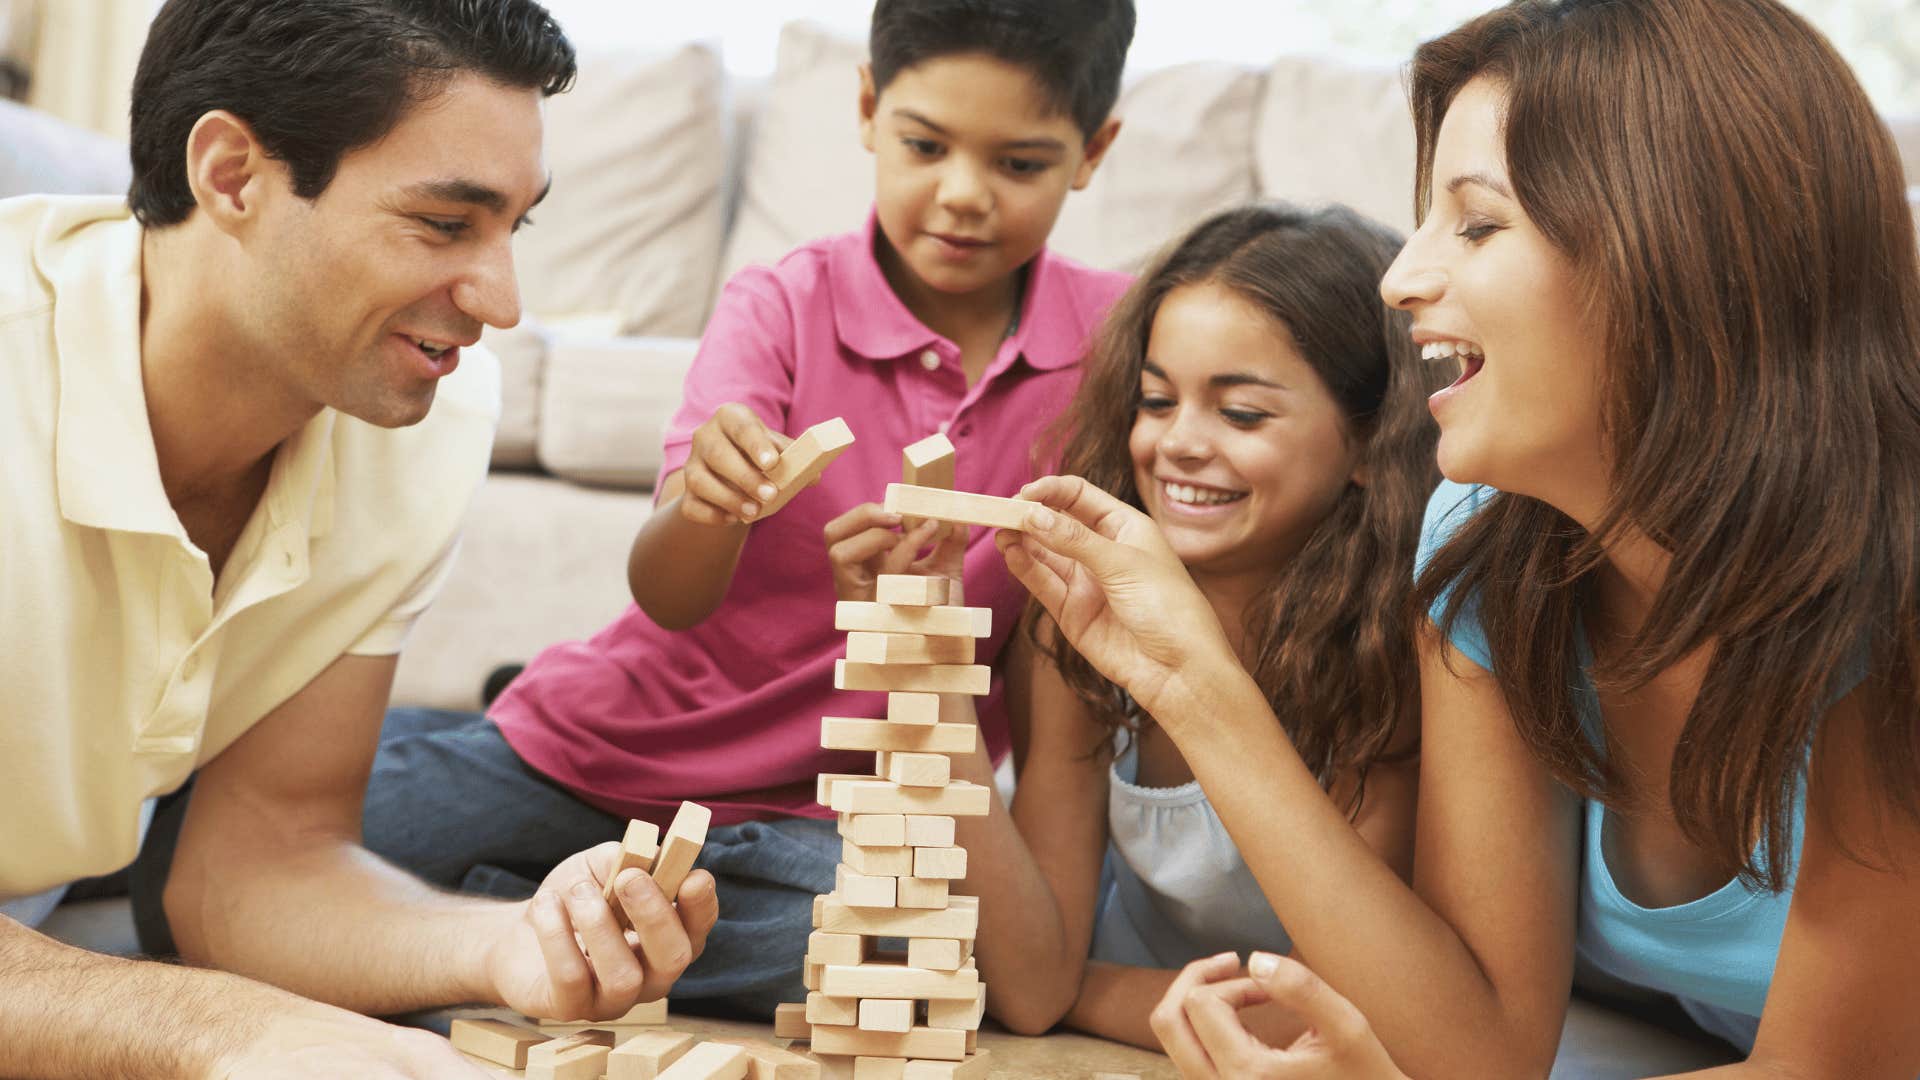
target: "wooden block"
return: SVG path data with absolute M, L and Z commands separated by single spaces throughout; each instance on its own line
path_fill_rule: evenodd
M 952 816 L 918 815 L 905 819 L 906 845 L 916 848 L 950 847 L 955 843 L 955 820 Z
M 903 450 L 902 479 L 906 484 L 951 490 L 955 485 L 956 449 L 945 434 L 933 434 L 908 446 Z
M 960 1061 L 966 1057 L 966 1032 L 918 1026 L 906 1033 L 876 1032 L 863 1031 L 855 1026 L 815 1025 L 812 1050 L 815 1055 L 880 1056 L 937 1059 Z
M 835 997 L 816 991 L 809 993 L 804 1008 L 805 1016 L 809 1024 L 858 1025 L 858 999 L 850 997 Z
M 821 1066 L 821 1080 L 853 1080 L 854 1058 L 841 1055 L 821 1055 L 809 1051 L 808 1056 Z
M 966 877 L 967 851 L 964 847 L 950 846 L 946 847 L 925 847 L 909 848 L 913 853 L 913 867 L 911 876 L 916 878 L 958 880 Z
M 960 1000 L 972 1003 L 978 995 L 980 984 L 976 970 L 964 969 L 948 972 L 891 965 L 870 963 L 861 965 L 828 965 L 823 973 L 822 992 L 834 996 L 862 998 L 903 998 L 933 1001 Z
M 702 848 L 711 820 L 711 810 L 699 804 L 683 801 L 663 840 L 652 875 L 664 895 L 670 900 L 677 898 L 678 892 Z
M 695 1038 L 691 1035 L 669 1030 L 657 1030 L 638 1033 L 612 1051 L 607 1060 L 607 1080 L 654 1080 L 663 1071 L 689 1052 L 695 1044 Z
M 949 894 L 949 882 L 944 879 L 909 877 L 895 878 L 895 906 L 899 908 L 924 909 L 944 909 L 948 906 Z
M 870 908 L 892 908 L 896 906 L 896 878 L 861 874 L 851 870 L 843 863 L 836 867 L 836 894 L 845 903 L 851 906 Z
M 963 963 L 962 942 L 952 939 L 915 938 L 908 942 L 907 957 L 907 966 L 942 971 L 959 970 Z
M 593 1028 L 579 1031 L 530 1046 L 527 1055 L 528 1066 L 552 1061 L 558 1056 L 580 1047 L 593 1046 L 612 1048 L 614 1044 L 614 1031 L 600 1028 Z
M 871 847 L 891 847 L 905 845 L 908 833 L 907 820 L 902 814 L 841 814 L 839 818 L 839 832 L 845 841 Z M 820 803 L 830 804 L 830 792 L 822 789 Z
M 951 579 L 941 576 L 894 574 L 882 574 L 876 576 L 876 603 L 920 607 L 942 606 L 949 603 Z
M 890 692 L 888 696 L 888 710 L 887 721 L 892 724 L 920 727 L 937 725 L 942 719 L 941 703 L 942 699 L 938 694 Z
M 843 841 L 843 863 L 857 873 L 873 876 L 900 877 L 913 875 L 917 857 L 915 849 L 903 845 L 882 847 L 857 845 L 849 841 Z
M 599 1080 L 605 1074 L 612 1047 L 604 1045 L 581 1045 L 561 1053 L 551 1059 L 538 1062 L 530 1061 L 525 1071 L 526 1080 Z
M 773 1024 L 775 1038 L 810 1039 L 811 1027 L 806 1016 L 806 1004 L 789 1002 L 776 1005 Z
M 911 999 L 895 999 L 873 998 L 859 1001 L 858 1025 L 862 1030 L 877 1031 L 906 1032 L 912 1029 L 915 1016 L 915 1002 Z
M 854 1060 L 854 1080 L 903 1080 L 907 1063 L 907 1059 L 894 1057 L 856 1056 Z
M 990 1051 L 978 1050 L 971 1053 L 961 1062 L 917 1060 L 909 1062 L 903 1076 L 903 1080 L 986 1080 L 991 1070 Z M 1093 1080 L 1100 1080 L 1113 1074 L 1096 1074 Z M 1138 1076 L 1129 1076 L 1123 1080 L 1139 1080 Z
M 821 1066 L 812 1059 L 760 1040 L 744 1037 L 716 1037 L 708 1041 L 736 1046 L 746 1051 L 750 1059 L 747 1071 L 747 1080 L 820 1080 Z
M 835 629 L 846 632 L 864 631 L 869 632 L 923 634 L 937 636 L 965 636 L 983 638 L 991 635 L 992 608 L 950 606 L 918 608 L 859 601 L 836 601 Z
M 867 751 L 893 751 L 946 754 L 966 754 L 976 749 L 979 739 L 977 726 L 973 724 L 939 723 L 912 725 L 879 719 L 830 717 L 822 717 L 821 747 L 828 749 Z
M 861 935 L 836 933 L 825 931 L 814 931 L 809 935 L 806 962 L 824 964 L 859 964 L 867 959 L 865 940 Z
M 719 1042 L 703 1042 L 696 1046 L 666 1070 L 659 1074 L 659 1080 L 745 1080 L 751 1058 L 742 1047 Z
M 855 933 L 871 936 L 910 938 L 917 937 L 949 938 L 971 940 L 977 935 L 978 919 L 977 897 L 950 896 L 949 905 L 945 910 L 875 909 L 854 908 L 835 897 L 822 897 L 816 919 L 820 928 L 836 932 Z
M 942 788 L 921 788 L 901 786 L 886 779 L 841 780 L 833 786 L 829 805 L 836 811 L 855 814 L 876 813 L 926 814 L 952 816 L 984 816 L 989 812 L 990 792 L 987 787 L 965 781 L 955 781 Z
M 803 985 L 809 991 L 817 991 L 820 986 L 820 981 L 825 965 L 816 963 L 803 962 Z
M 1023 530 L 1026 513 L 1037 505 L 1033 502 L 908 484 L 888 484 L 882 508 L 892 513 L 953 523 L 1011 530 Z
M 984 695 L 990 692 L 991 668 L 985 665 L 971 664 L 929 664 L 899 665 L 866 663 L 839 659 L 835 663 L 835 689 L 850 691 L 895 691 Z
M 888 753 L 886 775 L 893 783 L 912 787 L 943 788 L 951 781 L 951 759 L 945 755 L 902 751 Z
M 550 1040 L 547 1035 L 522 1026 L 494 1019 L 454 1019 L 451 1025 L 449 1037 L 454 1048 L 487 1061 L 517 1069 L 526 1067 L 528 1048 Z
M 1138 1074 L 1126 1074 L 1106 1072 L 1094 1073 L 1091 1080 L 1141 1080 Z
M 950 1000 L 930 1001 L 927 1014 L 927 1025 L 932 1028 L 957 1030 L 968 1032 L 977 1031 L 983 1018 L 986 987 L 982 984 L 978 986 L 976 999 L 972 1001 L 960 1001 Z
M 618 924 L 624 929 L 631 929 L 632 925 L 623 906 L 614 897 L 615 884 L 620 873 L 629 868 L 651 873 L 659 848 L 659 832 L 657 826 L 650 822 L 635 819 L 629 821 L 618 860 L 603 889 L 603 899 L 608 903 Z
M 818 479 L 828 466 L 855 441 L 853 434 L 843 419 L 835 418 L 812 426 L 795 439 L 781 454 L 775 465 L 765 471 L 769 481 L 779 492 L 771 499 L 765 500 L 754 520 L 764 519 L 781 509 L 800 491 Z
M 939 637 L 920 634 L 885 633 L 858 631 L 848 634 L 846 659 L 869 664 L 972 664 L 975 659 L 975 639 L 971 637 Z
M 873 780 L 879 777 L 864 774 L 820 773 L 816 780 L 816 801 L 824 806 L 831 806 L 833 788 L 841 782 L 855 780 Z

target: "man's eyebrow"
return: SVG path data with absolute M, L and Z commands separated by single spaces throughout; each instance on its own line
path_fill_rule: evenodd
M 1064 152 L 1067 146 L 1058 139 L 1048 137 L 1037 137 L 1025 139 L 1013 140 L 1000 144 L 1000 150 L 1043 150 L 1057 152 Z M 895 115 L 917 123 L 944 137 L 951 137 L 951 133 L 940 125 L 924 115 L 906 107 L 896 107 L 893 111 Z
M 1446 186 L 1447 193 L 1456 193 L 1460 187 L 1470 183 L 1478 184 L 1489 189 L 1507 199 L 1512 200 L 1514 196 L 1510 188 L 1500 178 L 1484 172 L 1473 172 L 1454 176 Z
M 462 178 L 426 180 L 409 186 L 404 192 L 410 197 L 423 200 L 460 203 L 480 207 L 496 213 L 503 212 L 509 204 L 506 196 L 496 189 L 478 182 Z M 536 206 L 545 199 L 552 188 L 553 181 L 550 175 L 541 192 L 532 202 Z

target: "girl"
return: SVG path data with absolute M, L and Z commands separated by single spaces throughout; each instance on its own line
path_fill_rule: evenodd
M 1424 501 L 1433 484 L 1432 425 L 1422 406 L 1431 372 L 1416 361 L 1405 316 L 1379 307 L 1375 283 L 1400 247 L 1401 238 L 1339 206 L 1311 213 L 1284 207 L 1252 207 L 1225 212 L 1198 226 L 1128 293 L 1104 327 L 1068 416 L 1063 466 L 1150 515 L 1205 597 L 1216 623 L 1336 805 L 1376 854 L 1403 875 L 1411 870 L 1415 653 L 1405 601 Z M 1287 937 L 1214 813 L 1180 746 L 1041 621 L 1019 639 L 1010 677 L 1027 683 L 1010 697 L 1026 722 L 1013 809 L 961 824 L 984 920 L 976 948 L 992 1012 L 1015 1030 L 1043 1031 L 1061 1019 L 1106 1037 L 1155 1046 L 1147 1015 L 1185 962 L 1229 948 L 1288 949 Z M 1276 1012 L 1258 1019 L 1270 1036 L 1291 1034 L 1290 1020 Z
M 1432 400 L 1446 485 L 1431 500 L 1417 595 L 1436 621 L 1421 643 L 1422 732 L 1417 874 L 1411 890 L 1334 814 L 1162 539 L 1127 507 L 1079 482 L 1047 479 L 1027 493 L 1061 510 L 1022 541 L 1001 537 L 1010 564 L 1079 649 L 1156 717 L 1199 775 L 1275 909 L 1323 979 L 1360 1009 L 1401 1069 L 1424 1077 L 1544 1075 L 1552 1063 L 1576 956 L 1629 983 L 1670 994 L 1746 1059 L 1715 1074 L 1914 1078 L 1920 1071 L 1913 970 L 1920 961 L 1920 809 L 1915 772 L 1920 648 L 1920 277 L 1893 144 L 1856 82 L 1822 37 L 1773 0 L 1566 0 L 1512 4 L 1420 48 L 1412 69 L 1424 222 L 1384 280 L 1383 295 L 1414 318 L 1414 338 L 1460 377 Z M 1194 1075 L 1304 1075 L 1230 1022 L 1232 994 L 1190 981 L 1155 1016 L 1170 1051 Z M 1347 1023 L 1331 1041 L 1353 1043 L 1365 1027 Z

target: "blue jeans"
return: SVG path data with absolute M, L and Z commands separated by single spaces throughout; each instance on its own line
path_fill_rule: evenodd
M 367 792 L 363 823 L 366 846 L 380 856 L 443 888 L 502 898 L 524 900 L 555 865 L 579 850 L 623 836 L 626 821 L 587 804 L 519 759 L 492 721 L 480 714 L 418 709 L 389 710 Z M 676 984 L 669 997 L 677 1010 L 770 1018 L 775 1004 L 805 1000 L 802 976 L 814 895 L 833 891 L 841 841 L 832 822 L 796 818 L 712 828 L 696 864 L 717 879 L 720 915 L 703 952 Z

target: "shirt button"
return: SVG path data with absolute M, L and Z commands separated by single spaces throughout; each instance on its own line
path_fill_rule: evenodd
M 938 369 L 941 363 L 939 354 L 930 348 L 920 353 L 920 362 L 923 368 L 928 371 L 933 371 Z
M 950 426 L 950 422 L 944 421 L 938 425 L 938 432 L 941 434 L 946 434 L 949 430 Z

